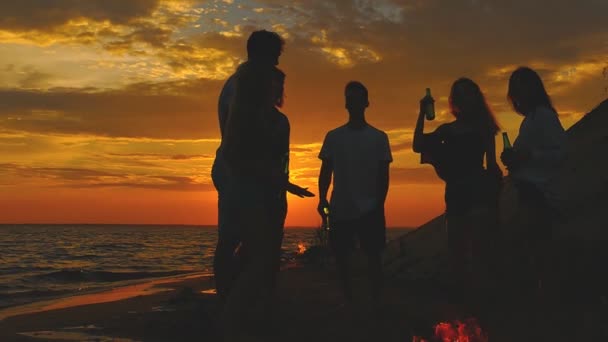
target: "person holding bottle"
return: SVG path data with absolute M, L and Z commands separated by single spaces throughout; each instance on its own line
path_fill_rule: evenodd
M 545 269 L 549 261 L 544 259 L 548 256 L 547 250 L 552 236 L 552 215 L 551 202 L 555 199 L 549 184 L 564 157 L 567 138 L 556 111 L 540 77 L 535 71 L 527 67 L 519 67 L 510 77 L 507 96 L 515 111 L 524 117 L 512 148 L 506 148 L 501 155 L 502 162 L 506 166 L 518 192 L 520 219 L 524 236 L 524 250 L 529 258 L 529 265 L 526 266 L 528 274 L 527 278 L 529 285 L 536 289 L 537 295 L 542 292 Z
M 468 294 L 472 293 L 480 283 L 478 278 L 486 275 L 487 269 L 485 254 L 489 245 L 488 237 L 494 223 L 496 197 L 502 177 L 502 173 L 496 161 L 495 140 L 499 127 L 478 85 L 468 78 L 460 78 L 453 83 L 449 98 L 450 109 L 455 118 L 452 122 L 440 125 L 436 130 L 430 133 L 424 133 L 425 114 L 429 119 L 435 116 L 427 113 L 433 109 L 433 101 L 427 89 L 427 95 L 420 102 L 420 110 L 414 134 L 413 151 L 421 154 L 421 163 L 431 164 L 440 178 L 446 182 L 445 192 L 446 214 L 451 277 L 457 296 L 470 302 Z M 484 169 L 484 156 L 486 164 Z
M 392 159 L 388 137 L 386 133 L 368 124 L 365 118 L 365 112 L 369 105 L 367 88 L 361 82 L 351 81 L 345 87 L 345 106 L 349 115 L 347 123 L 328 132 L 324 140 L 319 156 L 322 162 L 319 178 L 319 204 L 317 210 L 326 224 L 329 218 L 329 244 L 335 256 L 339 280 L 347 303 L 352 305 L 353 297 L 350 269 L 350 255 L 356 244 L 356 239 L 367 258 L 371 299 L 375 306 L 379 304 L 383 282 L 382 261 L 382 254 L 386 241 L 386 226 L 384 212 L 384 206 L 389 186 L 389 165 Z M 330 202 L 327 201 L 328 190 L 333 178 L 333 189 Z

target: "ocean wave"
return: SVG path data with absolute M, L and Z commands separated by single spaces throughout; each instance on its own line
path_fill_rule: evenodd
M 52 270 L 52 268 L 50 267 L 46 267 L 26 266 L 10 266 L 6 267 L 0 267 L 0 275 L 11 275 L 20 273 L 31 272 L 43 271 Z
M 192 271 L 167 271 L 141 272 L 121 272 L 101 271 L 79 270 L 61 270 L 43 274 L 39 274 L 32 277 L 38 281 L 44 281 L 68 283 L 85 282 L 103 283 L 104 282 L 114 282 L 150 278 L 165 277 L 189 273 Z
M 46 289 L 45 290 L 35 289 L 36 290 L 22 291 L 4 293 L 0 292 L 0 308 L 3 308 L 32 302 L 37 301 L 43 299 L 49 299 L 63 296 L 70 293 L 73 293 L 73 290 L 67 289 L 56 290 Z

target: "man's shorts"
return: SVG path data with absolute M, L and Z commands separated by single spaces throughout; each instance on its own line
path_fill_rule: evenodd
M 357 240 L 361 249 L 367 253 L 380 253 L 384 248 L 386 244 L 386 226 L 384 213 L 384 209 L 380 208 L 355 219 L 337 221 L 330 221 L 329 242 L 334 253 L 347 253 L 355 249 Z

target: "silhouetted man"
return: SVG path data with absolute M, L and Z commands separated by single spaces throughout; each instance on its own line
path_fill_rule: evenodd
M 382 285 L 382 261 L 381 257 L 385 244 L 385 228 L 384 205 L 388 190 L 389 178 L 389 164 L 392 160 L 388 137 L 384 132 L 369 125 L 365 119 L 365 110 L 369 106 L 367 89 L 359 82 L 349 82 L 345 89 L 345 101 L 349 116 L 348 123 L 331 131 L 326 136 L 319 157 L 322 161 L 319 179 L 319 192 L 320 200 L 318 209 L 321 216 L 325 216 L 322 208 L 330 206 L 330 229 L 329 233 L 330 245 L 335 255 L 341 284 L 347 301 L 351 301 L 353 297 L 349 269 L 349 258 L 357 239 L 361 248 L 367 256 L 369 265 L 369 276 L 372 299 L 378 302 Z M 333 176 L 333 188 L 330 205 L 327 201 L 327 194 Z
M 223 301 L 228 294 L 233 280 L 238 274 L 239 265 L 235 257 L 235 252 L 241 241 L 238 233 L 239 227 L 235 227 L 230 222 L 226 206 L 226 195 L 224 191 L 228 180 L 228 174 L 225 162 L 222 157 L 221 148 L 218 148 L 212 170 L 212 179 L 218 193 L 218 241 L 214 258 L 214 271 L 217 293 Z M 254 63 L 262 65 L 274 66 L 278 65 L 280 56 L 285 42 L 277 33 L 264 30 L 252 32 L 247 42 L 248 60 L 244 63 Z M 226 82 L 219 96 L 218 109 L 218 115 L 220 130 L 223 137 L 229 111 L 229 107 L 235 92 L 235 73 Z

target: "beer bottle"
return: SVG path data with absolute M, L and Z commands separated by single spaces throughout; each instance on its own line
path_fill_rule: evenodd
M 430 88 L 426 88 L 425 104 L 424 108 L 426 119 L 430 121 L 434 120 L 435 117 L 434 100 L 431 95 L 431 91 Z
M 329 212 L 329 207 L 325 206 L 323 209 L 324 214 L 323 219 L 322 226 L 325 231 L 329 231 L 330 229 L 329 220 L 329 216 L 330 210 Z
M 512 146 L 508 137 L 508 136 L 507 132 L 502 132 L 503 142 L 503 151 L 507 150 L 512 148 Z
M 289 163 L 290 161 L 289 156 L 289 152 L 286 152 L 284 156 L 283 157 L 283 163 L 282 161 L 284 168 L 284 173 L 287 175 L 289 175 Z

